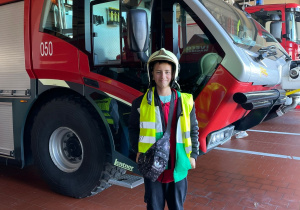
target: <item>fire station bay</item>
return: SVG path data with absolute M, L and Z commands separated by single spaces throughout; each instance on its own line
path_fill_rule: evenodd
M 170 203 L 182 203 L 179 209 L 196 210 L 244 210 L 259 209 L 282 210 L 300 210 L 300 0 L 62 0 L 0 0 L 0 209 L 7 210 L 39 209 L 43 210 L 62 209 L 78 210 L 103 209 L 123 209 L 127 210 L 152 209 L 149 197 L 162 199 L 162 209 L 174 209 Z M 158 146 L 163 134 L 168 135 L 165 107 L 174 101 L 175 107 L 171 130 L 170 147 L 166 147 L 170 155 L 161 156 L 163 150 Z M 155 182 L 150 181 L 141 169 L 141 163 L 150 165 L 149 170 L 156 170 L 158 166 L 164 171 Z M 174 94 L 165 102 L 166 96 L 159 94 L 162 87 L 157 80 L 168 81 L 166 88 Z M 172 76 L 159 71 L 157 66 L 167 66 L 171 70 Z M 159 186 L 162 193 L 155 193 L 144 186 Z M 184 179 L 188 181 L 186 189 L 175 187 Z M 160 178 L 167 170 L 169 183 L 164 183 Z M 168 200 L 171 195 L 184 194 L 179 198 Z M 161 168 L 162 159 L 167 164 Z M 178 180 L 179 173 L 185 174 Z

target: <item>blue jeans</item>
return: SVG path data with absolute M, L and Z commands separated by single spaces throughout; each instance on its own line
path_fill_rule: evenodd
M 144 177 L 145 195 L 144 200 L 147 205 L 147 210 L 163 210 L 165 206 L 165 201 L 167 201 L 168 208 L 171 210 L 183 210 L 183 205 L 186 198 L 187 190 L 187 177 L 182 180 L 176 183 L 175 182 L 165 183 L 158 182 L 158 181 L 154 182 Z

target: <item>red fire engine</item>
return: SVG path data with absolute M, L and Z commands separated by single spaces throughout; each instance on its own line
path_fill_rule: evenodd
M 261 5 L 246 7 L 245 10 L 257 21 L 273 34 L 281 44 L 291 57 L 294 60 L 300 60 L 300 9 L 300 5 L 293 3 L 289 3 L 285 4 L 277 4 Z M 272 27 L 276 25 L 280 27 Z
M 208 0 L 34 0 L 0 0 L 0 161 L 4 164 L 17 166 L 22 168 L 35 162 L 48 184 L 55 192 L 78 198 L 86 197 L 100 192 L 112 184 L 133 187 L 143 181 L 140 177 L 124 174 L 125 170 L 139 174 L 135 160 L 136 152 L 131 149 L 128 133 L 128 118 L 130 114 L 132 101 L 148 88 L 148 80 L 145 65 L 150 54 L 163 47 L 171 51 L 178 57 L 181 66 L 179 81 L 182 91 L 193 94 L 199 127 L 200 150 L 202 154 L 229 140 L 235 132 L 248 129 L 271 117 L 280 115 L 295 107 L 300 102 L 297 93 L 299 86 L 299 71 L 295 68 L 292 75 L 290 68 L 292 62 L 286 52 L 267 31 L 258 28 L 259 24 L 253 22 L 241 11 L 222 1 Z M 285 105 L 286 97 L 285 90 L 296 90 L 288 95 L 293 102 L 289 105 Z

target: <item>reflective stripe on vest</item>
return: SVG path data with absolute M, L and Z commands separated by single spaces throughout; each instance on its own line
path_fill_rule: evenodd
M 182 115 L 181 113 L 180 118 L 178 121 L 177 132 L 177 136 L 176 138 L 178 143 L 184 144 L 185 152 L 189 158 L 192 151 L 192 146 L 190 134 L 190 127 L 191 129 L 190 120 L 190 113 L 193 107 L 193 99 L 191 94 L 189 94 L 181 93 L 182 111 Z M 180 132 L 178 132 L 179 128 L 180 130 Z
M 154 100 L 152 100 L 150 105 L 148 102 L 147 97 L 147 96 L 149 89 L 143 98 L 143 99 L 141 103 L 140 110 L 140 131 L 139 142 L 138 147 L 139 145 L 139 151 L 144 152 L 146 152 L 156 141 L 156 140 L 161 138 L 163 133 L 160 111 L 158 106 L 155 106 Z M 152 93 L 152 98 L 154 99 L 154 87 Z
M 109 124 L 113 125 L 114 123 L 114 121 L 109 112 L 109 108 L 112 98 L 104 98 L 106 99 L 96 100 L 95 101 L 99 107 L 102 111 L 108 123 Z

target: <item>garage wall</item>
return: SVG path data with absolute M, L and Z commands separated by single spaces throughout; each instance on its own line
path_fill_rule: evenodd
M 264 0 L 264 4 L 274 4 L 289 3 L 295 3 L 300 4 L 300 1 L 298 0 L 285 0 L 287 1 L 283 0 Z

